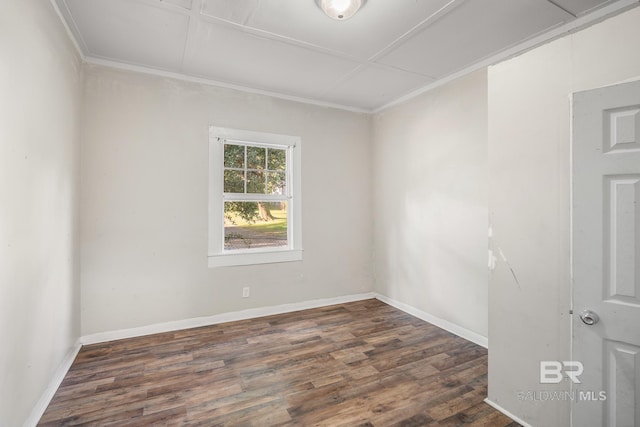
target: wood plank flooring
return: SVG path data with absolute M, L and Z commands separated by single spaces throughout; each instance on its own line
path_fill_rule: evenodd
M 482 348 L 376 300 L 367 300 L 274 316 L 116 341 L 83 347 L 39 423 L 40 426 L 92 425 L 101 426 L 282 426 L 518 426 L 514 422 L 483 402 L 487 385 L 487 351 Z

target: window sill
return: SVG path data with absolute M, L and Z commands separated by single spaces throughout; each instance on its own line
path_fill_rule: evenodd
M 261 264 L 278 263 L 300 261 L 302 260 L 302 250 L 282 250 L 281 251 L 255 252 L 226 253 L 208 256 L 208 268 L 214 268 L 232 266 L 252 265 Z

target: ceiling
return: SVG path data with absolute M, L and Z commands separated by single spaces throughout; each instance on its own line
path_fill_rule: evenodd
M 55 0 L 87 61 L 107 61 L 208 80 L 215 84 L 244 88 L 366 111 L 373 111 L 409 93 L 438 81 L 612 2 L 605 0 L 368 0 L 358 14 L 346 21 L 335 21 L 325 16 L 312 0 Z

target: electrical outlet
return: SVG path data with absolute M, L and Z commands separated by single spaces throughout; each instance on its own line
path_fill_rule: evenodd
M 250 287 L 243 287 L 242 296 L 244 298 L 248 298 L 250 295 Z

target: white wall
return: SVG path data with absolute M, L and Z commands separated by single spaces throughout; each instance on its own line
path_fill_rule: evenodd
M 569 402 L 534 402 L 517 400 L 517 391 L 555 390 L 548 385 L 539 385 L 539 364 L 541 360 L 570 360 L 570 94 L 640 76 L 640 58 L 638 47 L 640 36 L 640 7 L 577 33 L 563 38 L 493 67 L 489 71 L 489 198 L 490 218 L 495 234 L 491 244 L 494 250 L 501 249 L 518 278 L 516 283 L 506 262 L 500 260 L 490 279 L 489 310 L 489 399 L 534 426 L 566 426 L 569 422 Z
M 362 293 L 372 291 L 370 145 L 370 116 L 163 78 L 89 65 L 85 70 L 85 87 L 81 184 L 82 333 L 87 334 L 117 330 L 254 308 Z M 303 262 L 207 269 L 207 239 L 208 125 L 301 136 L 302 140 L 302 198 L 304 258 Z M 251 286 L 251 298 L 241 299 L 243 286 Z
M 374 230 L 376 290 L 383 295 L 483 337 L 487 336 L 487 160 L 487 90 L 486 69 L 464 77 L 375 116 L 374 121 L 374 155 L 373 168 L 375 225 Z
M 0 426 L 19 426 L 24 422 L 54 376 L 55 371 L 72 349 L 79 335 L 78 224 L 77 206 L 78 194 L 78 126 L 81 82 L 80 61 L 59 19 L 48 1 L 38 0 L 0 1 Z

